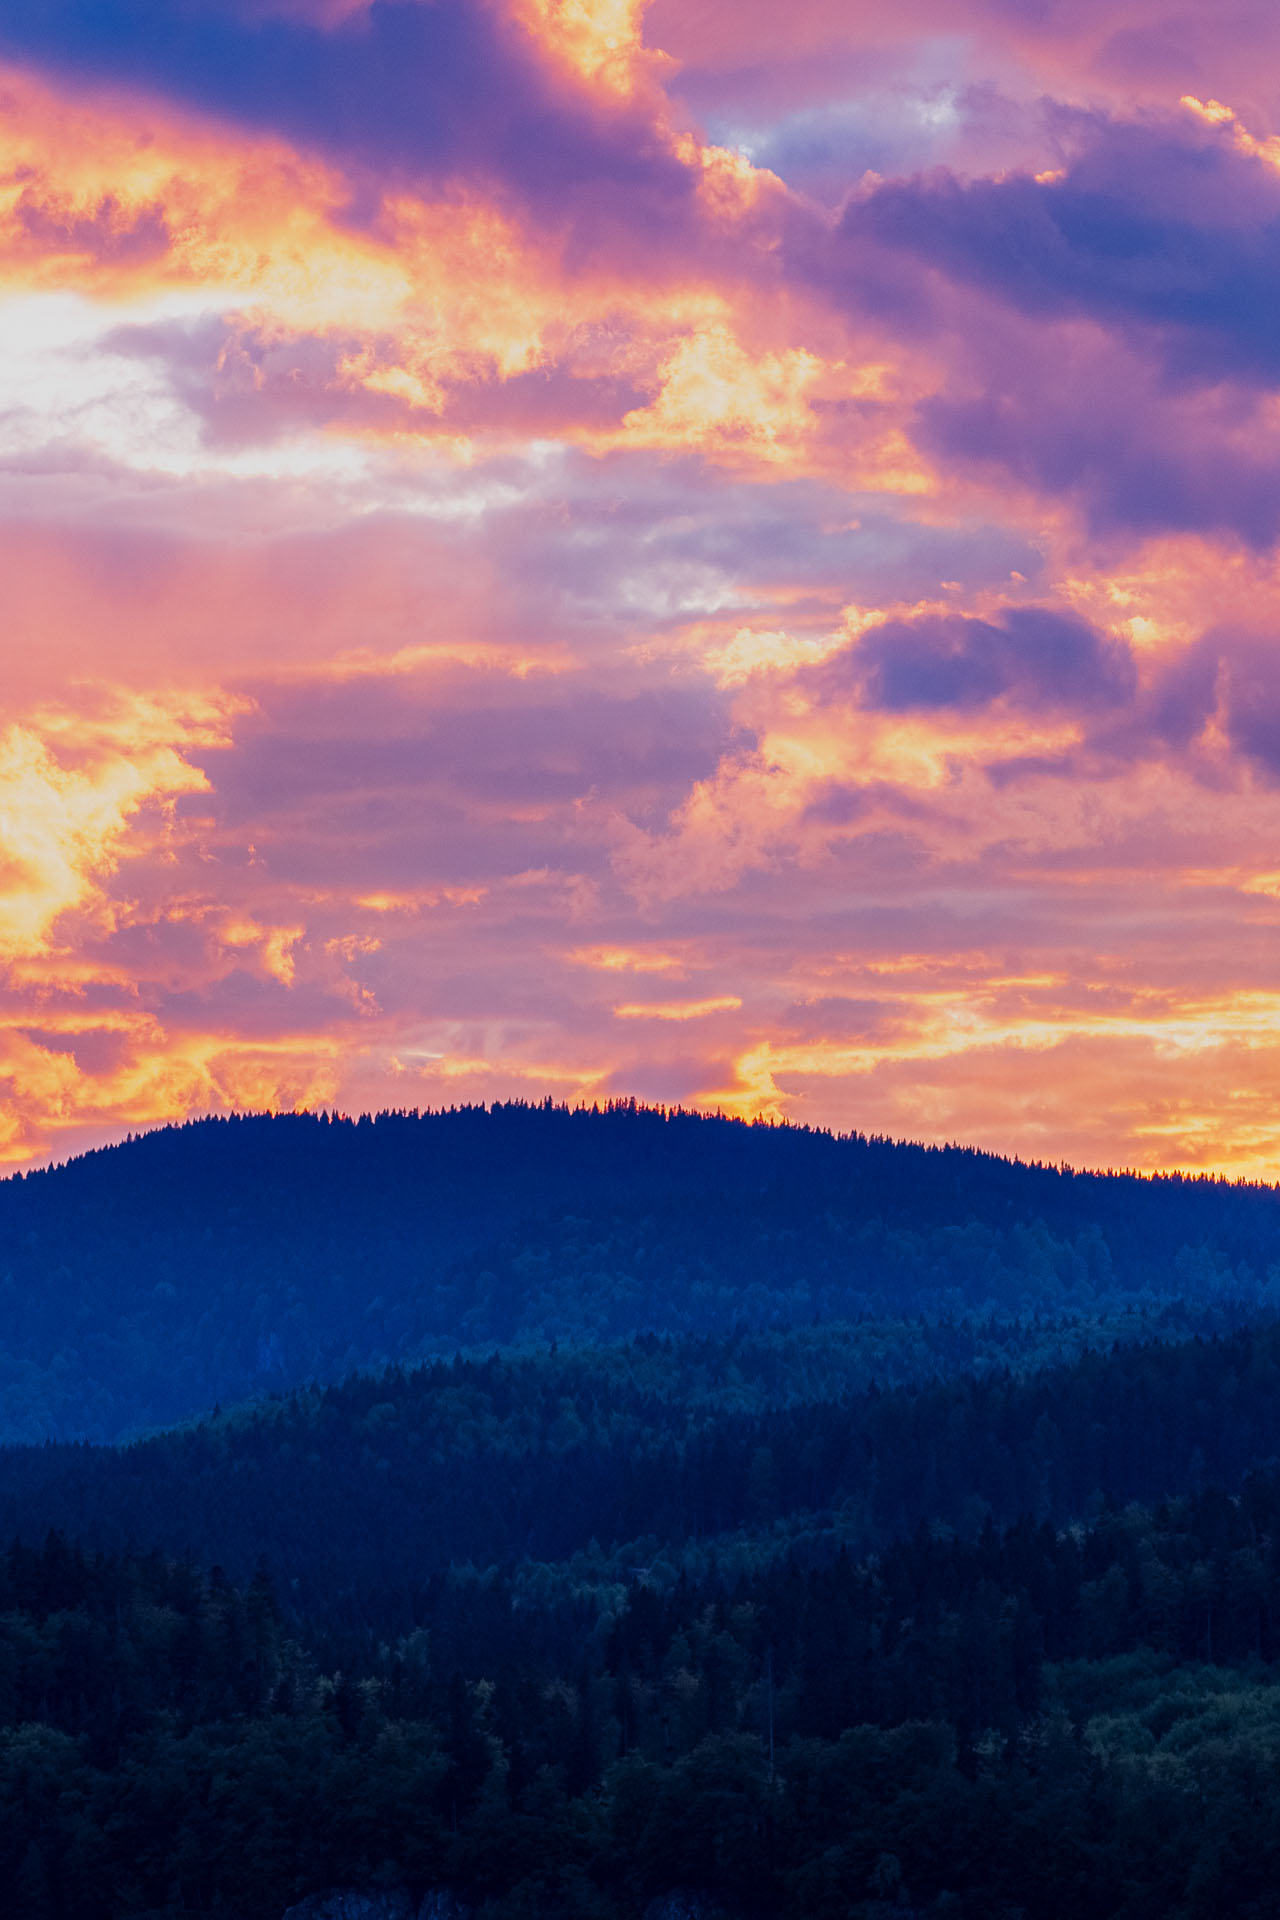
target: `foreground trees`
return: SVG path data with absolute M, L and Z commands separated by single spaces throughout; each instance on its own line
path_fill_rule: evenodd
M 301 1622 L 286 1619 L 263 1578 L 241 1590 L 185 1561 L 85 1553 L 55 1537 L 0 1557 L 0 1877 L 32 1920 L 124 1920 L 124 1916 L 222 1913 L 274 1920 L 302 1893 L 335 1885 L 445 1887 L 487 1915 L 638 1916 L 653 1897 L 681 1887 L 741 1916 L 1029 1915 L 1126 1919 L 1265 1914 L 1280 1865 L 1279 1477 L 1257 1475 L 1233 1497 L 1212 1490 L 1150 1510 L 1128 1509 L 1065 1532 L 1026 1521 L 968 1542 L 923 1533 L 866 1562 L 837 1551 L 820 1566 L 775 1557 L 755 1574 L 678 1579 L 663 1592 L 639 1580 L 558 1660 L 537 1650 L 545 1624 L 511 1601 L 490 1609 L 488 1657 L 473 1671 L 438 1663 L 427 1632 L 390 1644 L 371 1631 L 341 1671 L 326 1671 Z

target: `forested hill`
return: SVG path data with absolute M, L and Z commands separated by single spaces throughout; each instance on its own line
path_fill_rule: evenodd
M 1280 1481 L 1257 1475 L 1233 1499 L 1211 1490 L 1152 1513 L 1133 1509 L 1064 1534 L 1026 1523 L 968 1544 L 921 1535 L 868 1563 L 793 1564 L 627 1591 L 610 1617 L 580 1623 L 570 1659 L 557 1662 L 493 1615 L 477 1668 L 422 1632 L 333 1670 L 322 1645 L 287 1634 L 264 1579 L 241 1591 L 187 1563 L 83 1555 L 58 1539 L 0 1554 L 0 1883 L 20 1920 L 303 1920 L 356 1916 L 464 1920 L 1156 1920 L 1271 1920 L 1280 1865 L 1275 1809 L 1280 1790 Z
M 74 1445 L 0 1449 L 0 1539 L 41 1540 L 50 1527 L 97 1548 L 141 1547 L 195 1555 L 245 1580 L 262 1564 L 306 1617 L 335 1631 L 359 1621 L 386 1632 L 484 1636 L 492 1629 L 493 1595 L 481 1605 L 472 1575 L 459 1606 L 441 1584 L 452 1569 L 520 1571 L 516 1612 L 540 1614 L 544 1638 L 567 1626 L 566 1659 L 580 1627 L 576 1607 L 609 1608 L 640 1566 L 695 1570 L 712 1560 L 826 1559 L 841 1545 L 863 1552 L 928 1525 L 965 1535 L 1027 1515 L 1066 1524 L 1104 1501 L 1157 1500 L 1209 1481 L 1234 1487 L 1250 1469 L 1280 1463 L 1280 1327 L 1273 1323 L 1219 1338 L 1132 1344 L 1017 1376 L 1005 1369 L 890 1391 L 852 1388 L 835 1355 L 823 1366 L 820 1334 L 685 1345 L 646 1338 L 623 1350 L 457 1359 L 316 1388 L 114 1449 Z
M 1273 1189 L 1075 1173 L 980 1155 L 621 1107 L 600 1113 L 514 1106 L 351 1122 L 300 1116 L 200 1122 L 0 1185 L 0 1382 L 7 1433 L 41 1441 L 0 1450 L 0 1885 L 24 1920 L 282 1920 L 358 1913 L 453 1920 L 1259 1920 L 1276 1913 L 1280 1787 L 1280 1197 Z M 45 1437 L 124 1432 L 178 1421 L 124 1445 Z
M 1280 1473 L 1240 1468 L 1280 1439 L 1280 1334 L 1264 1331 L 1082 1357 L 1075 1368 L 748 1414 L 727 1411 L 729 1393 L 759 1402 L 769 1368 L 730 1345 L 692 1355 L 642 1341 L 630 1355 L 467 1360 L 323 1390 L 125 1450 L 36 1449 L 0 1455 L 27 1539 L 0 1552 L 0 1885 L 21 1920 L 414 1920 L 1152 1920 L 1271 1920 L 1280 1860 Z M 590 1541 L 562 1560 L 518 1559 L 526 1544 L 553 1552 L 614 1521 L 650 1532 L 621 1551 Z M 124 1520 L 139 1540 L 198 1538 L 206 1565 L 152 1551 L 101 1552 Z M 868 1521 L 897 1524 L 931 1518 L 866 1558 L 848 1547 Z M 210 1560 L 232 1546 L 241 1567 L 269 1540 L 275 1568 L 235 1581 Z M 1182 1481 L 1184 1494 L 1143 1508 L 1120 1501 Z M 497 1567 L 452 1559 L 467 1544 L 503 1553 Z M 699 1529 L 742 1516 L 738 1538 L 700 1539 Z M 824 1521 L 794 1503 L 844 1495 Z M 87 1546 L 44 1531 L 70 1517 Z M 1033 1516 L 1088 1508 L 1065 1528 Z
M 645 1330 L 720 1336 L 736 1326 L 778 1327 L 863 1318 L 1104 1315 L 1134 1303 L 1267 1304 L 1280 1296 L 1280 1196 L 1274 1188 L 1072 1172 L 955 1148 L 937 1149 L 636 1107 L 572 1110 L 547 1103 L 367 1117 L 249 1116 L 172 1127 L 0 1185 L 0 1439 L 115 1438 L 232 1400 L 367 1366 L 495 1343 L 617 1340 Z

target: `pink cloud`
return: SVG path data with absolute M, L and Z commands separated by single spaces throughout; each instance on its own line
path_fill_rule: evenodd
M 1263 110 L 1180 109 L 1170 86 L 1248 108 L 1270 16 L 1129 6 L 741 10 L 446 6 L 208 5 L 192 44 L 226 57 L 195 68 L 162 0 L 95 65 L 86 10 L 12 9 L 0 247 L 14 368 L 0 496 L 7 667 L 0 724 L 0 1155 L 13 1164 L 176 1114 L 245 1104 L 401 1105 L 522 1093 L 635 1093 L 1084 1159 L 1266 1169 L 1272 1156 L 1280 744 L 1275 660 L 1277 171 Z M 243 51 L 290 48 L 299 64 L 258 84 Z M 732 151 L 738 113 L 788 182 Z M 387 91 L 369 77 L 392 47 L 405 55 Z

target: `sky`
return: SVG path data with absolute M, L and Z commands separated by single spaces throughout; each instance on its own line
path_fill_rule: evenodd
M 247 1107 L 367 1110 L 499 1099 L 640 1099 L 989 1148 L 1055 1162 L 1280 1176 L 1280 12 L 1258 0 L 586 0 L 4 0 L 0 24 L 0 1168 L 39 1164 L 171 1119 Z

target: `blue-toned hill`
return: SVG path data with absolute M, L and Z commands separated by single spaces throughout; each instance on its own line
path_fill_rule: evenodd
M 939 1149 L 636 1107 L 572 1110 L 547 1103 L 345 1119 L 303 1115 L 206 1120 L 160 1131 L 0 1185 L 0 1439 L 112 1438 L 225 1402 L 366 1366 L 497 1344 L 616 1340 L 647 1331 L 702 1335 L 839 1320 L 1106 1317 L 1137 1304 L 1200 1315 L 1273 1302 L 1280 1256 L 1280 1193 L 1215 1181 L 1076 1173 L 956 1148 Z

